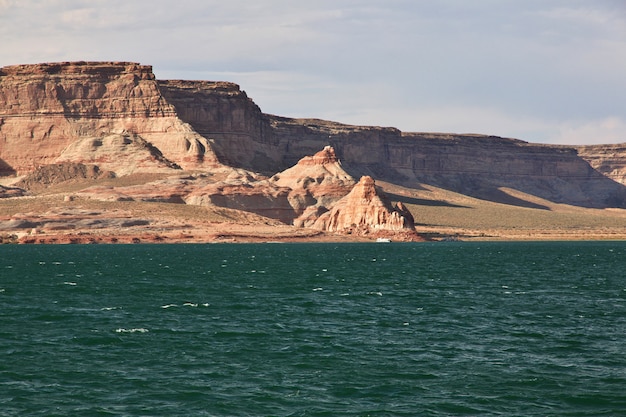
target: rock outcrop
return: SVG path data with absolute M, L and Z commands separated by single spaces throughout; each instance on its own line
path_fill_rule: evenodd
M 15 184 L 15 186 L 30 190 L 35 190 L 53 185 L 72 181 L 93 180 L 104 178 L 112 178 L 116 176 L 112 171 L 101 170 L 97 165 L 87 165 L 80 163 L 62 163 L 42 166 L 30 173 Z
M 250 212 L 298 226 L 311 226 L 320 214 L 328 210 L 336 202 L 349 193 L 355 183 L 354 179 L 343 170 L 331 147 L 327 147 L 314 155 L 303 158 L 298 164 L 268 179 L 247 171 L 238 169 L 222 170 L 222 174 L 229 173 L 224 179 L 219 180 L 203 175 L 173 177 L 140 185 L 121 187 L 101 186 L 91 187 L 78 194 L 81 196 L 104 201 L 136 201 L 181 203 L 205 206 L 216 206 Z
M 97 141 L 115 134 L 131 137 L 139 137 L 158 149 L 165 159 L 186 169 L 210 168 L 219 164 L 207 139 L 201 136 L 179 118 L 174 107 L 164 99 L 152 72 L 151 67 L 128 62 L 66 62 L 62 63 L 12 66 L 0 68 L 0 158 L 3 162 L 0 167 L 5 175 L 13 173 L 21 174 L 29 172 L 40 166 L 55 163 L 65 150 L 77 141 Z M 117 160 L 118 168 L 127 169 L 125 160 Z M 151 166 L 144 166 L 137 168 L 151 170 Z M 92 155 L 84 154 L 85 159 L 91 159 Z M 73 157 L 71 162 L 83 162 Z M 157 163 L 157 169 L 161 168 L 161 164 Z
M 577 152 L 580 157 L 589 163 L 592 168 L 602 175 L 622 184 L 626 185 L 626 143 L 620 144 L 580 146 L 576 147 Z
M 159 81 L 159 87 L 165 99 L 173 105 L 179 118 L 191 127 L 203 137 L 210 139 L 212 149 L 222 163 L 230 166 L 241 167 L 252 171 L 272 174 L 293 164 L 284 165 L 279 162 L 283 157 L 281 148 L 274 146 L 271 126 L 268 118 L 237 84 L 225 82 L 173 80 Z M 302 155 L 312 155 L 311 151 Z M 317 146 L 314 152 L 322 147 Z
M 241 172 L 234 172 L 224 180 L 196 188 L 185 197 L 185 202 L 189 204 L 214 206 L 251 212 L 266 217 L 279 220 L 289 225 L 294 217 L 294 211 L 289 202 L 288 196 L 291 189 L 272 184 L 265 180 L 253 176 L 249 173 Z
M 327 145 L 323 150 L 312 156 L 305 156 L 294 166 L 273 176 L 269 181 L 281 187 L 286 187 L 290 189 L 288 197 L 289 203 L 293 209 L 295 217 L 292 221 L 295 226 L 311 226 L 320 214 L 327 210 L 350 191 L 356 182 L 343 168 L 332 147 Z
M 205 206 L 215 206 L 251 212 L 256 214 L 300 227 L 311 227 L 326 231 L 364 235 L 382 231 L 402 231 L 413 230 L 413 219 L 409 211 L 400 203 L 394 207 L 380 190 L 376 189 L 373 178 L 364 175 L 356 186 L 354 179 L 342 169 L 332 147 L 328 146 L 314 155 L 303 158 L 294 166 L 268 179 L 260 178 L 251 173 L 234 169 L 228 177 L 220 181 L 213 181 L 205 176 L 171 178 L 142 185 L 123 187 L 92 187 L 81 192 L 79 196 L 106 201 L 143 201 L 181 203 Z
M 185 122 L 202 131 L 204 136 L 212 138 L 216 151 L 227 164 L 269 175 L 279 170 L 284 170 L 326 145 L 331 145 L 340 159 L 345 161 L 343 167 L 353 178 L 365 175 L 410 187 L 418 187 L 422 182 L 479 198 L 509 204 L 538 208 L 534 203 L 514 198 L 500 190 L 510 188 L 554 202 L 589 207 L 626 207 L 626 189 L 615 172 L 626 168 L 626 149 L 616 149 L 616 153 L 608 158 L 615 163 L 606 165 L 607 160 L 598 147 L 592 147 L 585 151 L 569 146 L 533 144 L 519 140 L 483 135 L 402 132 L 394 128 L 367 126 L 354 126 L 314 119 L 294 119 L 264 114 L 251 110 L 249 101 L 238 98 L 231 107 L 221 105 L 220 115 L 230 121 L 238 114 L 247 114 L 255 120 L 246 131 L 229 131 L 228 127 L 210 126 L 193 117 L 184 118 Z M 203 95 L 211 95 L 204 85 Z
M 368 176 L 363 176 L 350 193 L 339 201 L 327 212 L 321 215 L 313 225 L 314 228 L 327 231 L 364 235 L 380 231 L 414 231 L 414 221 L 412 216 L 402 205 L 394 207 L 382 192 L 377 189 L 374 180 Z
M 81 137 L 66 147 L 54 163 L 78 163 L 98 165 L 101 169 L 115 172 L 119 176 L 140 172 L 170 172 L 175 175 L 175 170 L 181 170 L 180 166 L 165 158 L 159 149 L 138 134 L 110 134 L 99 137 Z
M 144 219 L 130 218 L 127 214 L 116 212 L 113 214 L 100 211 L 93 211 L 87 210 L 73 209 L 71 210 L 53 210 L 36 215 L 22 214 L 18 214 L 7 220 L 0 220 L 0 230 L 7 231 L 15 231 L 25 229 L 44 229 L 49 231 L 114 228 L 124 228 L 148 225 L 151 221 Z
M 70 162 L 96 165 L 119 176 L 134 172 L 159 172 L 178 169 L 207 172 L 227 165 L 270 176 L 285 170 L 327 145 L 331 145 L 345 172 L 355 178 L 368 175 L 378 179 L 413 188 L 428 184 L 483 199 L 529 207 L 542 208 L 502 190 L 512 189 L 553 202 L 596 208 L 626 207 L 626 145 L 578 147 L 542 145 L 492 136 L 424 133 L 405 133 L 393 128 L 348 125 L 313 119 L 294 119 L 264 114 L 237 84 L 225 82 L 191 81 L 156 81 L 150 66 L 129 62 L 66 62 L 61 63 L 11 66 L 0 69 L 0 175 L 24 175 L 44 165 Z M 312 184 L 303 188 L 293 188 L 288 202 L 294 211 L 294 219 L 305 215 L 306 210 L 320 212 L 327 204 L 314 195 Z M 265 187 L 280 187 L 284 173 Z M 267 194 L 278 199 L 277 189 Z M 244 194 L 250 189 L 246 186 L 238 191 Z
M 344 163 L 344 169 L 353 176 L 369 175 L 375 178 L 410 187 L 418 187 L 423 183 L 447 189 L 482 199 L 529 207 L 537 207 L 533 203 L 513 198 L 500 190 L 506 186 L 550 201 L 587 207 L 626 207 L 626 189 L 624 185 L 606 176 L 604 170 L 594 168 L 575 147 L 533 144 L 518 140 L 482 135 L 469 135 L 414 133 L 404 133 L 392 128 L 349 126 L 325 121 L 289 119 L 272 117 L 274 143 L 284 151 L 285 156 L 281 162 L 311 152 L 310 147 L 323 144 L 330 144 Z
M 25 195 L 25 190 L 17 187 L 7 187 L 0 185 L 0 199 L 4 198 L 19 197 Z

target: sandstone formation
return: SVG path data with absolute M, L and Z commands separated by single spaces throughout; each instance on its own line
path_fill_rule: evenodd
M 321 215 L 312 226 L 321 230 L 353 234 L 367 234 L 380 231 L 414 231 L 414 221 L 412 216 L 402 205 L 394 207 L 386 197 L 376 188 L 374 180 L 368 176 L 363 176 L 350 192 L 333 206 L 329 211 Z
M 0 221 L 0 230 L 8 231 L 26 229 L 45 229 L 49 231 L 58 230 L 91 229 L 114 228 L 125 228 L 137 226 L 143 226 L 149 224 L 149 220 L 133 218 L 122 212 L 116 212 L 114 215 L 100 211 L 76 210 L 64 210 L 62 211 L 52 210 L 44 213 L 34 214 L 19 214 L 14 216 L 8 220 Z
M 340 159 L 344 161 L 343 168 L 354 177 L 365 175 L 411 187 L 426 183 L 483 199 L 536 208 L 532 203 L 512 197 L 503 192 L 502 188 L 511 188 L 555 202 L 590 207 L 626 207 L 626 192 L 620 178 L 614 173 L 625 166 L 626 148 L 615 149 L 615 154 L 609 157 L 616 165 L 605 164 L 607 157 L 603 147 L 588 147 L 584 149 L 565 146 L 532 144 L 519 140 L 483 135 L 420 133 L 406 133 L 393 128 L 366 126 L 354 126 L 314 119 L 294 119 L 264 114 L 233 84 L 222 83 L 188 82 L 185 89 L 177 88 L 170 82 L 161 82 L 161 86 L 183 120 L 206 137 L 211 138 L 216 153 L 224 163 L 269 175 L 288 168 L 307 155 L 311 155 L 324 146 L 331 145 Z
M 142 185 L 123 187 L 90 187 L 77 195 L 105 201 L 136 201 L 181 203 L 205 206 L 215 206 L 250 212 L 300 227 L 312 227 L 320 230 L 360 235 L 386 231 L 413 231 L 413 217 L 400 203 L 394 208 L 381 191 L 377 190 L 371 177 L 363 177 L 357 185 L 352 177 L 344 171 L 332 147 L 328 146 L 313 156 L 304 157 L 293 167 L 266 179 L 242 170 L 234 170 L 222 181 L 213 181 L 207 176 L 194 176 L 171 178 Z
M 4 198 L 17 197 L 22 196 L 26 193 L 23 189 L 15 187 L 7 187 L 0 185 L 0 199 Z
M 291 189 L 288 196 L 289 203 L 293 209 L 295 218 L 291 219 L 295 225 L 309 227 L 317 218 L 319 213 L 325 212 L 336 202 L 345 196 L 351 190 L 355 183 L 355 179 L 345 171 L 331 146 L 326 146 L 323 150 L 312 156 L 304 156 L 296 165 L 273 176 L 269 181 L 274 184 Z
M 198 187 L 185 197 L 185 202 L 189 204 L 202 205 L 211 205 L 254 213 L 289 224 L 294 217 L 294 211 L 289 202 L 288 196 L 291 189 L 285 187 L 281 187 L 271 184 L 266 181 L 251 181 L 247 179 L 231 178 L 216 183 L 208 184 L 202 187 Z
M 11 66 L 0 68 L 0 164 L 1 174 L 21 174 L 29 172 L 40 166 L 58 162 L 64 151 L 72 153 L 70 146 L 81 147 L 76 141 L 106 142 L 112 134 L 122 135 L 126 138 L 140 138 L 158 149 L 165 159 L 186 169 L 210 168 L 219 164 L 207 139 L 200 135 L 178 117 L 173 106 L 165 100 L 154 77 L 151 67 L 127 62 L 66 62 L 64 63 Z M 122 170 L 127 169 L 123 160 L 118 160 L 117 167 Z M 71 162 L 84 162 L 77 159 L 74 152 Z M 93 159 L 91 155 L 85 153 L 84 158 Z
M 159 81 L 159 86 L 164 98 L 173 105 L 179 118 L 192 127 L 195 132 L 210 140 L 210 146 L 221 162 L 230 166 L 241 167 L 253 171 L 271 174 L 292 165 L 296 162 L 285 164 L 277 163 L 282 160 L 283 156 L 279 147 L 274 146 L 272 130 L 268 118 L 237 84 L 226 82 L 171 80 Z M 313 151 L 302 155 L 309 155 L 323 147 L 317 145 Z
M 318 144 L 330 144 L 344 163 L 345 170 L 353 176 L 369 175 L 375 178 L 411 187 L 418 187 L 421 182 L 483 199 L 511 204 L 534 207 L 531 203 L 510 197 L 500 190 L 504 187 L 511 188 L 555 202 L 590 207 L 626 207 L 626 196 L 625 187 L 592 167 L 578 152 L 574 147 L 531 144 L 523 141 L 482 135 L 464 135 L 413 133 L 404 133 L 392 128 L 350 126 L 316 120 L 299 120 L 279 118 L 272 118 L 274 140 L 286 155 L 310 153 L 309 147 Z
M 620 144 L 599 145 L 585 146 L 581 146 L 575 147 L 579 156 L 589 163 L 591 167 L 599 173 L 608 178 L 619 183 L 626 185 L 626 143 Z
M 140 172 L 169 172 L 182 169 L 178 165 L 165 158 L 160 150 L 137 134 L 110 134 L 100 137 L 84 137 L 80 138 L 66 147 L 56 159 L 54 163 L 77 163 L 96 164 L 101 169 L 115 172 L 119 176 Z
M 216 180 L 210 176 L 199 174 L 180 177 L 171 177 L 138 185 L 118 187 L 110 186 L 92 186 L 77 193 L 78 196 L 101 201 L 119 201 L 162 202 L 204 206 L 215 206 L 254 213 L 290 224 L 295 216 L 288 199 L 290 189 L 272 184 L 263 178 L 242 170 L 227 170 L 231 173 L 222 180 Z
M 264 216 L 266 220 L 326 231 L 372 236 L 383 233 L 414 233 L 411 213 L 400 203 L 394 207 L 375 185 L 373 179 L 414 190 L 434 187 L 485 200 L 548 211 L 548 202 L 595 208 L 626 208 L 626 145 L 562 146 L 532 144 L 519 140 L 472 134 L 407 133 L 389 127 L 355 126 L 314 119 L 296 119 L 264 114 L 239 86 L 228 82 L 156 80 L 151 67 L 130 62 L 68 62 L 60 63 L 12 66 L 0 68 L 0 177 L 4 176 L 0 197 L 19 196 L 62 183 L 79 183 L 144 173 L 159 174 L 159 181 L 92 186 L 75 193 L 79 197 L 111 202 L 147 202 L 181 204 L 237 210 Z
M 222 170 L 227 176 L 220 181 L 205 175 L 192 175 L 180 177 L 173 177 L 144 184 L 124 187 L 100 186 L 89 187 L 77 195 L 103 201 L 133 201 L 181 203 L 204 206 L 216 206 L 250 212 L 298 226 L 311 226 L 318 217 L 317 213 L 324 213 L 337 201 L 349 193 L 355 183 L 354 179 L 343 170 L 331 147 L 327 147 L 314 155 L 303 158 L 295 166 L 275 175 L 269 179 L 244 170 Z
M 38 168 L 13 185 L 29 190 L 35 190 L 56 184 L 72 181 L 72 182 L 84 180 L 94 180 L 104 178 L 112 178 L 116 175 L 110 171 L 104 171 L 95 165 L 87 165 L 80 163 L 61 163 L 59 164 L 45 165 Z

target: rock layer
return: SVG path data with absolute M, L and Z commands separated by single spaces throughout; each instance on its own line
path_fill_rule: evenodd
M 339 158 L 345 161 L 344 168 L 353 177 L 369 175 L 379 179 L 412 187 L 425 183 L 483 199 L 522 206 L 537 207 L 532 203 L 512 197 L 503 192 L 501 188 L 510 188 L 555 202 L 590 207 L 626 207 L 626 188 L 615 172 L 626 171 L 626 149 L 620 149 L 610 158 L 615 163 L 606 165 L 607 158 L 601 147 L 590 147 L 583 153 L 576 147 L 554 145 L 532 144 L 519 140 L 483 135 L 422 133 L 406 133 L 394 128 L 367 126 L 354 126 L 314 119 L 294 119 L 264 114 L 251 110 L 249 101 L 238 98 L 227 111 L 219 113 L 229 121 L 238 114 L 245 114 L 254 119 L 247 124 L 254 127 L 243 132 L 230 130 L 226 127 L 204 124 L 194 117 L 184 118 L 185 122 L 202 131 L 203 136 L 214 138 L 214 146 L 223 161 L 238 167 L 268 174 L 293 166 L 299 159 L 312 154 L 325 145 L 331 145 Z M 205 84 L 202 95 L 211 95 Z
M 626 185 L 626 143 L 620 144 L 599 145 L 583 146 L 575 147 L 579 156 L 589 163 L 592 168 L 603 175 L 615 181 Z
M 190 81 L 156 81 L 150 66 L 127 62 L 67 62 L 63 63 L 12 66 L 0 69 L 0 175 L 23 175 L 43 165 L 65 162 L 95 164 L 121 175 L 131 172 L 181 168 L 187 170 L 211 170 L 224 164 L 269 175 L 285 170 L 327 145 L 331 145 L 337 157 L 344 161 L 342 168 L 352 177 L 369 176 L 413 188 L 428 184 L 487 200 L 538 208 L 537 204 L 514 197 L 502 190 L 512 189 L 554 202 L 590 207 L 626 207 L 626 145 L 578 147 L 539 145 L 511 139 L 480 135 L 405 133 L 393 128 L 353 126 L 313 119 L 293 119 L 264 114 L 236 84 L 224 82 Z M 132 144 L 123 143 L 129 138 L 148 147 L 133 160 L 129 154 Z M 111 143 L 105 152 L 92 145 L 101 141 Z M 296 211 L 296 216 L 309 202 L 305 200 Z
M 7 187 L 0 185 L 0 199 L 4 198 L 19 197 L 24 195 L 25 194 L 25 190 L 15 187 Z
M 291 190 L 288 196 L 289 202 L 294 211 L 295 217 L 292 221 L 296 226 L 311 226 L 319 214 L 325 212 L 336 202 L 345 196 L 352 188 L 356 182 L 343 168 L 332 147 L 326 146 L 323 150 L 312 156 L 304 156 L 296 165 L 273 176 L 269 182 L 282 187 L 287 187 Z
M 94 180 L 104 178 L 112 178 L 116 175 L 113 172 L 104 170 L 95 165 L 87 165 L 80 163 L 63 163 L 41 166 L 13 185 L 30 190 L 35 190 L 53 185 L 71 181 L 90 180 Z
M 0 68 L 0 152 L 1 167 L 5 174 L 30 172 L 39 166 L 55 163 L 66 148 L 81 139 L 106 137 L 112 134 L 139 136 L 159 149 L 166 159 L 183 167 L 191 169 L 214 166 L 218 162 L 207 140 L 181 121 L 172 105 L 164 99 L 152 72 L 151 67 L 128 62 L 67 62 L 65 63 L 12 66 Z M 119 167 L 124 167 L 125 161 L 118 161 Z
M 363 235 L 378 231 L 414 231 L 414 219 L 403 206 L 394 207 L 382 192 L 377 189 L 374 180 L 368 176 L 363 176 L 350 192 L 350 193 L 335 204 L 331 210 L 321 215 L 312 226 L 317 229 L 328 231 Z

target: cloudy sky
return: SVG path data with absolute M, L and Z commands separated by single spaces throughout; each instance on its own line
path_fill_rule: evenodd
M 544 143 L 583 144 L 626 142 L 626 0 L 280 0 L 0 0 L 0 65 L 78 60 L 125 60 L 151 65 L 159 79 L 197 79 L 234 81 L 266 112 L 284 116 L 321 118 L 353 124 L 392 126 L 408 131 L 484 133 Z

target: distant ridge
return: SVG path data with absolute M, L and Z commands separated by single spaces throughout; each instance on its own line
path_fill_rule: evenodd
M 596 208 L 626 207 L 626 145 L 568 146 L 542 145 L 491 136 L 401 132 L 394 128 L 349 125 L 313 119 L 294 119 L 264 114 L 237 84 L 224 82 L 169 80 L 156 80 L 151 66 L 130 62 L 96 62 L 80 61 L 7 66 L 0 69 L 0 175 L 25 175 L 45 165 L 67 162 L 71 152 L 71 163 L 107 164 L 105 168 L 119 176 L 142 172 L 185 171 L 193 170 L 207 172 L 227 166 L 244 169 L 270 176 L 297 164 L 302 157 L 315 154 L 328 145 L 332 146 L 345 171 L 354 178 L 366 176 L 408 187 L 428 184 L 482 199 L 527 207 L 536 206 L 503 190 L 511 189 L 557 203 Z M 103 153 L 76 145 L 88 141 L 96 145 L 112 135 L 144 143 L 152 149 L 137 163 L 123 156 L 129 144 L 123 139 Z M 105 161 L 108 155 L 121 155 Z

